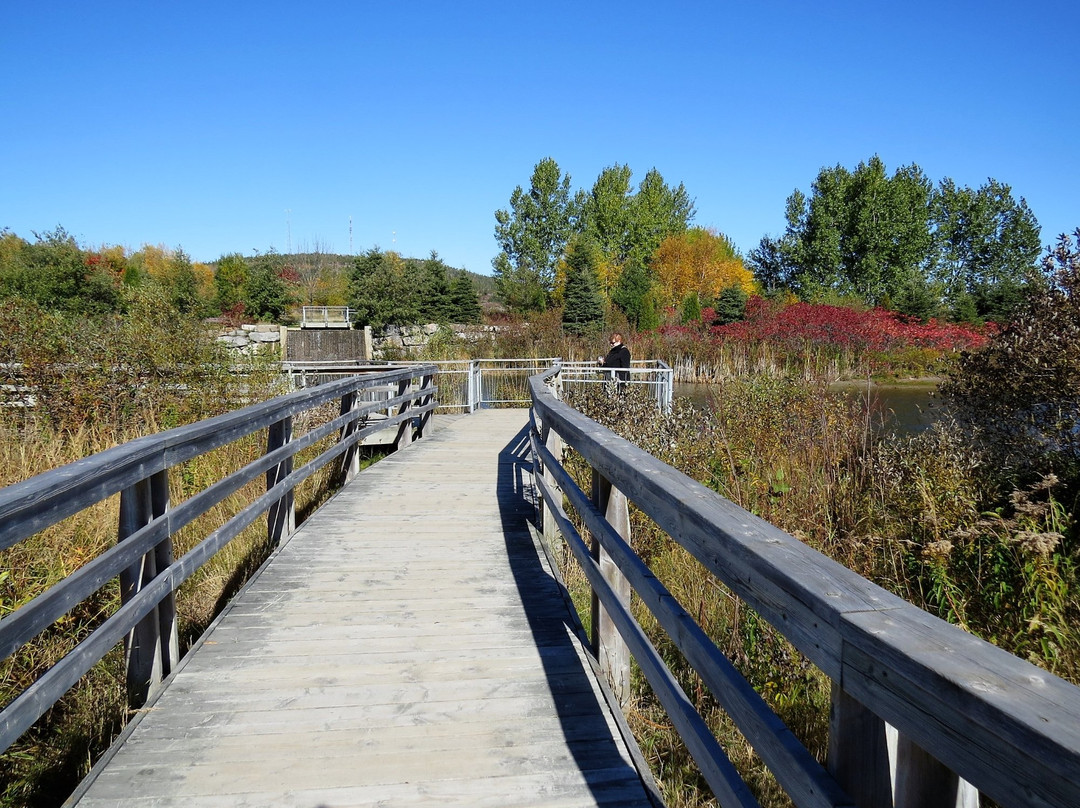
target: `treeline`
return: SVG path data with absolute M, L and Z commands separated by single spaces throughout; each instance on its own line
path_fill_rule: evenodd
M 682 321 L 700 319 L 702 311 L 724 312 L 717 325 L 738 317 L 748 294 L 818 302 L 880 307 L 924 320 L 934 317 L 969 322 L 1008 319 L 1028 293 L 1046 284 L 1039 262 L 1041 248 L 1039 224 L 1023 198 L 1015 200 L 1009 186 L 992 178 L 975 190 L 945 178 L 935 185 L 915 163 L 890 174 L 876 155 L 853 170 L 840 166 L 822 168 L 807 194 L 797 189 L 786 201 L 787 228 L 780 237 L 766 236 L 745 256 L 719 231 L 692 226 L 696 208 L 684 185 L 670 186 L 654 168 L 634 189 L 630 167 L 617 164 L 602 171 L 590 190 L 571 191 L 571 180 L 550 157 L 535 165 L 528 190 L 518 186 L 511 195 L 509 208 L 496 211 L 495 238 L 500 250 L 493 263 L 498 294 L 509 308 L 524 313 L 563 307 L 566 327 L 579 332 L 602 312 L 622 314 L 631 326 L 647 331 L 672 316 Z
M 376 246 L 356 259 L 350 274 L 350 305 L 355 310 L 354 323 L 379 329 L 387 325 L 405 325 L 435 323 L 479 323 L 482 318 L 482 311 L 477 291 L 469 274 L 449 267 L 433 251 L 427 260 L 405 258 L 392 251 L 382 252 Z
M 1039 260 L 1042 249 L 1039 224 L 1023 198 L 1015 200 L 1009 186 L 992 178 L 977 189 L 959 186 L 949 177 L 934 185 L 918 165 L 903 166 L 890 175 L 877 155 L 851 171 L 841 166 L 821 169 L 808 195 L 797 189 L 786 201 L 787 228 L 780 238 L 764 237 L 747 260 L 765 290 L 788 289 L 806 301 L 835 295 L 921 317 L 946 316 L 956 320 L 1008 319 L 1033 285 L 1044 285 Z
M 285 255 L 270 251 L 249 256 L 231 253 L 210 264 L 195 262 L 182 250 L 146 245 L 134 252 L 119 246 L 85 249 L 61 226 L 26 240 L 8 230 L 0 231 L 0 300 L 22 301 L 47 311 L 84 318 L 111 314 L 128 315 L 136 303 L 147 300 L 174 310 L 178 316 L 196 319 L 219 316 L 236 321 L 244 319 L 286 322 L 294 308 L 304 305 L 350 305 L 358 314 L 357 325 L 411 324 L 421 322 L 477 322 L 481 318 L 478 285 L 493 291 L 493 281 L 447 266 L 434 252 L 424 261 L 373 248 L 359 257 L 338 255 L 315 248 L 307 252 Z
M 496 210 L 495 239 L 501 251 L 493 261 L 496 289 L 503 302 L 513 311 L 525 314 L 563 307 L 565 325 L 576 333 L 591 327 L 603 312 L 614 305 L 636 329 L 651 329 L 659 324 L 663 311 L 690 298 L 709 304 L 727 289 L 739 289 L 744 295 L 753 289 L 753 280 L 729 239 L 715 231 L 691 227 L 696 208 L 683 184 L 673 187 L 653 168 L 634 189 L 630 166 L 616 164 L 603 170 L 590 190 L 571 193 L 571 180 L 551 157 L 535 165 L 528 191 L 519 186 L 511 194 L 509 209 Z

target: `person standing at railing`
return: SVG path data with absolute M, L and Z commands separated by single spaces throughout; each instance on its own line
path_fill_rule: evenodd
M 623 336 L 617 332 L 611 335 L 611 347 L 606 356 L 598 357 L 599 364 L 612 369 L 612 376 L 617 382 L 618 390 L 622 392 L 630 378 L 631 356 L 629 349 L 623 342 Z

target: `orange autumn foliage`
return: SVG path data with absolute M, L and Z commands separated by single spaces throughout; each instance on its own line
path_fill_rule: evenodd
M 725 287 L 738 286 L 749 295 L 754 291 L 753 275 L 745 266 L 727 237 L 712 229 L 692 228 L 684 233 L 673 235 L 664 240 L 653 256 L 651 264 L 656 276 L 664 305 L 677 306 L 690 294 L 696 292 L 702 300 L 713 300 Z

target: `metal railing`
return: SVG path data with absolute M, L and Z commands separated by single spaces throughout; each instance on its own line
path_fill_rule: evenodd
M 346 306 L 303 306 L 301 313 L 301 328 L 351 328 L 351 309 Z
M 521 359 L 485 359 L 409 362 L 394 362 L 395 366 L 418 364 L 431 364 L 437 367 L 436 383 L 440 412 L 470 412 L 487 407 L 526 407 L 530 405 L 528 378 L 559 364 L 562 369 L 558 382 L 563 388 L 580 386 L 613 384 L 612 371 L 592 362 L 562 362 L 557 358 Z M 300 362 L 282 363 L 283 372 L 289 374 L 293 388 L 304 388 L 348 375 L 382 369 L 383 365 L 357 362 Z M 661 410 L 668 411 L 671 407 L 674 386 L 672 368 L 660 360 L 634 360 L 630 369 L 630 380 L 624 384 L 649 389 Z

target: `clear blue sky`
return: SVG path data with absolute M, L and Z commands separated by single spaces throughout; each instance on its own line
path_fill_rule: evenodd
M 878 153 L 890 171 L 914 161 L 936 182 L 946 176 L 974 188 L 994 176 L 1025 198 L 1043 227 L 1044 244 L 1080 225 L 1080 4 L 1070 2 L 715 2 L 379 2 L 7 1 L 0 21 L 0 87 L 6 112 L 0 131 L 0 225 L 26 238 L 60 224 L 86 246 L 158 244 L 183 248 L 197 260 L 212 261 L 224 253 L 311 248 L 345 252 L 360 252 L 374 245 L 419 257 L 435 249 L 448 264 L 487 274 L 495 252 L 494 216 L 541 158 L 553 156 L 577 188 L 589 188 L 605 166 L 628 163 L 637 182 L 653 166 L 673 185 L 683 182 L 698 207 L 695 223 L 725 232 L 744 253 L 765 235 L 782 233 L 784 200 L 796 186 L 807 191 L 821 166 L 854 166 Z

